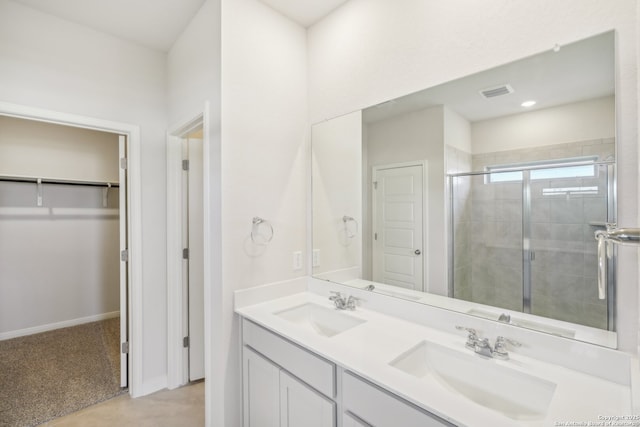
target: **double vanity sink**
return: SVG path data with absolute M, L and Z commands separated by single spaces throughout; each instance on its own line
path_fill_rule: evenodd
M 427 340 L 422 341 L 389 362 L 388 365 L 416 378 L 428 381 L 435 381 L 451 392 L 456 393 L 478 404 L 516 420 L 544 419 L 557 385 L 553 382 L 511 369 L 490 359 L 483 358 L 463 349 L 452 349 Z M 365 320 L 335 309 L 310 302 L 307 302 L 290 308 L 274 312 L 274 315 L 291 323 L 303 330 L 325 337 L 333 337 L 365 323 Z
M 452 325 L 449 333 L 359 307 L 355 310 L 339 310 L 325 297 L 308 292 L 304 292 L 235 310 L 243 317 L 326 359 L 376 385 L 454 425 L 503 426 L 518 425 L 543 426 L 565 421 L 598 421 L 599 417 L 633 413 L 630 385 L 587 374 L 522 355 L 517 348 L 511 348 L 505 360 L 479 354 L 470 347 L 466 336 Z

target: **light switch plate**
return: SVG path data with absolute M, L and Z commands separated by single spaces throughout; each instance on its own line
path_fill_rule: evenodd
M 303 269 L 302 268 L 303 263 L 302 258 L 302 252 L 300 251 L 296 251 L 294 252 L 293 253 L 293 269 L 294 271 Z

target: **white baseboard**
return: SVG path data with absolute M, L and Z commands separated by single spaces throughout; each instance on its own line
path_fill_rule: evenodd
M 167 388 L 167 375 L 162 375 L 156 377 L 144 380 L 142 386 L 142 393 L 137 393 L 131 397 L 135 398 L 147 395 Z
M 28 328 L 0 333 L 0 341 L 34 334 L 78 325 L 112 318 L 120 316 L 120 311 L 114 311 L 112 312 L 106 313 L 80 318 L 73 319 L 59 322 L 36 326 Z

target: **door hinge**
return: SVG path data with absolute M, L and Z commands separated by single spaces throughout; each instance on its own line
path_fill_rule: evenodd
M 377 190 L 378 182 L 376 181 L 374 181 L 373 184 L 375 190 Z
M 129 352 L 129 342 L 123 342 L 121 345 L 121 352 L 125 354 L 128 354 Z
M 374 233 L 374 240 L 377 240 L 378 235 L 376 234 L 378 233 Z
M 124 158 L 120 158 L 120 168 L 124 170 L 126 170 L 128 166 L 128 162 L 126 157 L 122 157 Z
M 188 260 L 189 258 L 189 250 L 188 248 L 184 248 L 182 252 L 182 258 Z
M 129 254 L 128 250 L 122 250 L 120 254 L 121 261 L 126 262 L 130 261 L 129 260 Z
M 185 336 L 183 339 L 183 346 L 184 348 L 188 348 L 190 343 L 189 336 Z
M 182 168 L 184 171 L 188 171 L 189 169 L 189 160 L 182 160 Z

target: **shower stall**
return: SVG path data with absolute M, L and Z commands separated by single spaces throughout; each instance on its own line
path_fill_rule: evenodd
M 615 280 L 613 268 L 608 268 L 606 295 L 599 295 L 597 247 L 594 232 L 605 228 L 606 223 L 615 222 L 615 162 L 581 157 L 571 159 L 485 166 L 482 172 L 452 174 L 448 176 L 450 203 L 450 232 L 449 294 L 455 298 L 608 330 L 614 330 Z M 608 263 L 613 267 L 614 255 Z

